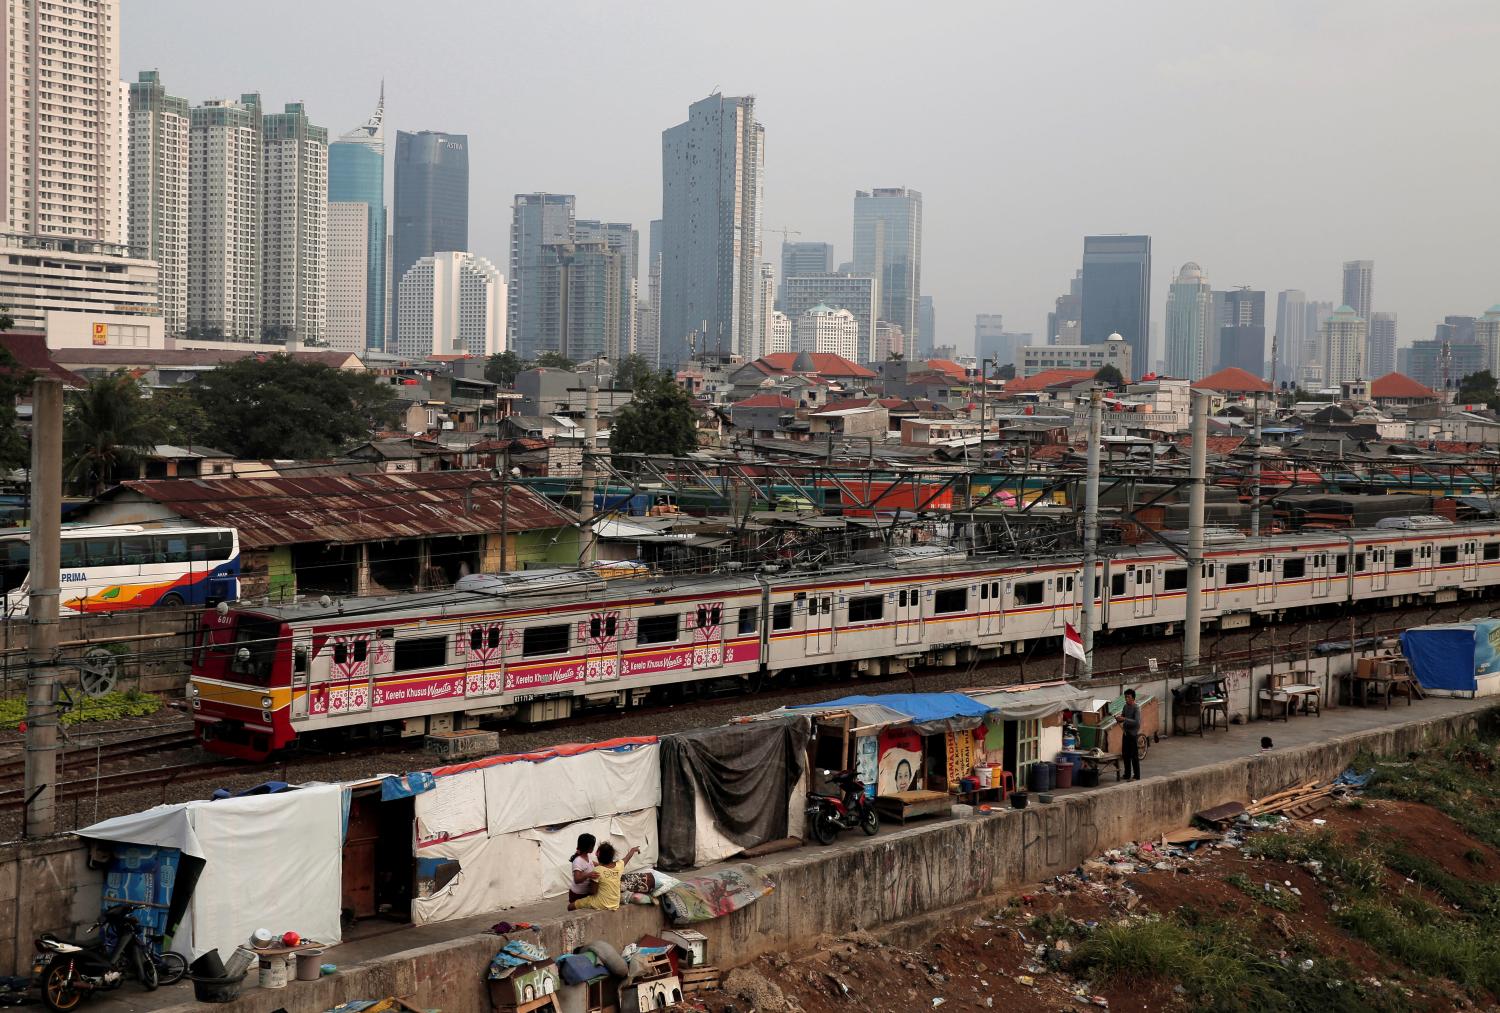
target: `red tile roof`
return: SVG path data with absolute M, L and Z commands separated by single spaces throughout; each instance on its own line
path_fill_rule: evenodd
M 1194 383 L 1194 387 L 1222 393 L 1240 393 L 1269 392 L 1273 389 L 1269 383 L 1245 370 L 1237 367 L 1228 367 L 1212 374 Z
M 1392 372 L 1371 382 L 1371 396 L 1375 399 L 1428 399 L 1435 400 L 1439 397 L 1432 389 L 1398 372 Z
M 42 332 L 0 332 L 0 346 L 11 354 L 23 370 L 54 376 L 62 381 L 65 386 L 80 389 L 88 386 L 88 380 L 58 365 L 46 347 L 45 336 Z
M 967 370 L 961 365 L 950 360 L 942 359 L 931 359 L 926 361 L 927 368 L 943 373 L 952 380 L 961 381 L 968 379 Z
M 733 403 L 730 407 L 731 411 L 738 408 L 776 408 L 790 410 L 794 410 L 798 403 L 794 400 L 788 397 L 776 394 L 761 394 Z
M 1028 378 L 1011 380 L 1007 382 L 1004 389 L 1005 393 L 1036 393 L 1054 385 L 1074 383 L 1085 380 L 1092 379 L 1097 371 L 1085 369 L 1052 369 L 1043 371 Z
M 830 376 L 843 377 L 874 378 L 877 374 L 873 371 L 850 361 L 834 353 L 815 353 L 809 353 L 818 373 Z M 795 361 L 800 353 L 780 352 L 764 356 L 753 364 L 764 371 L 784 374 L 792 372 Z
M 828 401 L 825 405 L 814 410 L 812 414 L 826 413 L 840 410 L 864 407 L 879 404 L 876 399 L 868 398 L 841 398 Z

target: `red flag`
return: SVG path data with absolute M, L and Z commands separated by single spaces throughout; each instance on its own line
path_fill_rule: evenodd
M 1066 623 L 1063 644 L 1065 656 L 1070 656 L 1082 661 L 1086 660 L 1085 650 L 1081 636 L 1071 623 Z

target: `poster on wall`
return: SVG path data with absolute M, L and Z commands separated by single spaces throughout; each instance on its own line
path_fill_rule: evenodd
M 922 788 L 921 773 L 922 739 L 913 729 L 888 729 L 880 732 L 877 787 L 879 795 L 889 795 Z
M 970 730 L 946 733 L 947 765 L 947 783 L 949 787 L 957 785 L 961 778 L 970 776 L 975 765 L 974 752 L 974 737 Z
M 856 775 L 864 786 L 865 794 L 872 799 L 876 796 L 879 770 L 879 742 L 875 735 L 856 737 Z

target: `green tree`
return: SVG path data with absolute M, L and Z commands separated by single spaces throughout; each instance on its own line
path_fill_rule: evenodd
M 511 386 L 514 382 L 516 375 L 525 368 L 525 364 L 511 349 L 489 356 L 486 362 L 484 370 L 484 378 L 489 381 L 504 386 Z
M 204 438 L 210 427 L 208 417 L 191 390 L 187 386 L 153 390 L 143 406 L 148 418 L 154 421 L 160 430 L 162 442 L 182 446 L 206 443 Z
M 1484 403 L 1492 409 L 1500 405 L 1500 391 L 1497 391 L 1497 380 L 1488 369 L 1464 376 L 1459 383 L 1458 402 L 1464 404 Z
M 549 350 L 541 352 L 531 365 L 535 367 L 554 368 L 573 371 L 576 364 L 570 359 L 558 352 Z
M 1118 368 L 1112 364 L 1106 364 L 1094 374 L 1094 379 L 1109 386 L 1118 388 L 1124 384 L 1124 377 Z
M 620 389 L 632 391 L 643 388 L 656 376 L 656 372 L 645 358 L 638 354 L 630 354 L 619 364 L 615 377 L 615 384 Z
M 93 379 L 68 405 L 65 412 L 63 437 L 66 478 L 76 487 L 96 496 L 109 486 L 131 475 L 130 470 L 163 439 L 162 427 L 150 414 L 141 384 L 136 377 L 122 370 Z
M 396 418 L 396 399 L 391 387 L 373 374 L 343 370 L 317 363 L 302 362 L 281 354 L 266 359 L 246 358 L 204 374 L 192 385 L 193 397 L 210 422 L 205 442 L 241 457 L 310 459 L 332 456 L 351 442 L 367 438 L 373 430 L 391 425 Z
M 1015 379 L 1016 373 L 1016 368 L 1014 363 L 1008 363 L 999 367 L 994 374 L 994 378 L 1008 381 Z
M 634 398 L 616 412 L 610 428 L 611 451 L 623 454 L 683 455 L 697 448 L 696 419 L 688 393 L 664 373 L 654 375 L 634 390 Z

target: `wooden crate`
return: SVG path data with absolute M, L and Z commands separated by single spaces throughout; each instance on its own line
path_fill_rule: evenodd
M 711 990 L 716 990 L 720 987 L 721 975 L 718 968 L 711 966 L 704 966 L 696 968 L 684 969 L 680 974 L 684 994 L 691 995 Z

